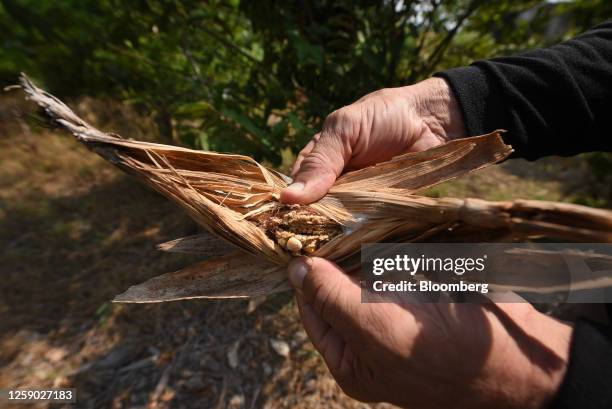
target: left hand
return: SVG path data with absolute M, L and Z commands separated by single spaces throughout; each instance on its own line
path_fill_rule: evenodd
M 331 113 L 326 119 L 320 132 L 302 149 L 297 158 L 292 171 L 293 183 L 281 192 L 280 201 L 287 203 L 311 203 L 324 196 L 340 174 L 348 170 L 353 170 L 388 160 L 395 156 L 408 152 L 417 152 L 436 146 L 449 140 L 466 136 L 465 128 L 459 106 L 447 82 L 440 78 L 430 78 L 416 84 L 402 87 L 382 89 L 371 93 L 354 102 Z
M 542 408 L 552 400 L 566 370 L 572 327 L 540 313 L 527 303 L 507 304 L 427 304 L 361 303 L 360 284 L 332 263 L 322 258 L 295 258 L 289 266 L 289 278 L 296 290 L 296 297 L 303 325 L 315 347 L 322 355 L 330 371 L 344 391 L 353 398 L 364 401 L 384 401 L 411 408 Z

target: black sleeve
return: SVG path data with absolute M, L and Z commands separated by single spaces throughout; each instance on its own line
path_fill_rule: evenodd
M 612 332 L 609 327 L 602 326 L 580 319 L 576 324 L 572 337 L 570 356 L 567 371 L 555 400 L 549 409 L 568 409 L 572 408 L 591 409 L 608 408 L 612 407 Z
M 514 148 L 518 155 L 532 160 L 547 155 L 570 155 L 590 151 L 612 151 L 612 21 L 608 21 L 571 40 L 549 48 L 535 50 L 514 56 L 474 62 L 471 66 L 452 69 L 434 74 L 448 81 L 461 107 L 468 135 L 480 135 L 501 128 L 509 131 L 504 137 Z M 578 408 L 612 408 L 612 329 L 582 320 L 577 322 L 573 333 L 570 357 L 566 374 L 551 408 L 555 409 Z
M 480 135 L 500 128 L 508 130 L 505 138 L 514 148 L 517 155 L 531 160 L 553 154 L 566 156 L 589 151 L 612 151 L 612 21 L 608 21 L 575 38 L 546 49 L 538 49 L 514 56 L 474 62 L 471 66 L 452 69 L 434 74 L 447 80 L 454 92 L 462 109 L 467 130 L 469 135 Z

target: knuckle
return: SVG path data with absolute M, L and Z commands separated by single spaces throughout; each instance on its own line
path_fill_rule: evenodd
M 384 97 L 389 97 L 394 96 L 395 92 L 392 88 L 384 88 L 380 90 L 379 91 L 379 96 Z
M 324 152 L 320 151 L 313 151 L 303 157 L 301 161 L 300 170 L 304 172 L 314 171 L 316 170 L 319 174 L 326 171 L 329 166 L 330 160 L 328 156 Z
M 326 124 L 330 125 L 337 121 L 340 115 L 342 110 L 346 108 L 344 107 L 337 109 L 330 113 L 326 118 L 324 122 L 324 128 Z
M 391 88 L 383 88 L 378 90 L 374 91 L 366 96 L 366 99 L 391 97 L 394 92 Z
M 323 133 L 329 135 L 330 133 L 333 135 L 343 137 L 348 136 L 354 127 L 354 125 L 360 121 L 360 109 L 354 104 L 352 105 L 346 106 L 335 111 L 327 117 L 323 125 Z

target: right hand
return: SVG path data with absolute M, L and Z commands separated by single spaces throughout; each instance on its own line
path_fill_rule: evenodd
M 314 346 L 322 356 L 331 373 L 345 393 L 358 400 L 369 402 L 383 401 L 414 409 L 449 408 L 510 408 L 531 409 L 547 407 L 554 398 L 565 374 L 569 355 L 572 326 L 541 313 L 528 303 L 484 304 L 362 302 L 362 290 L 358 279 L 349 275 L 332 262 L 318 257 L 296 257 L 288 265 L 288 277 L 294 287 L 302 324 Z
M 323 356 L 331 372 L 345 392 L 357 399 L 368 401 L 386 401 L 415 408 L 448 407 L 540 407 L 551 401 L 565 373 L 572 327 L 537 312 L 528 304 L 498 304 L 494 305 L 361 303 L 360 283 L 329 261 L 314 257 L 295 258 L 288 266 L 289 278 L 295 289 L 302 322 L 315 347 Z M 435 77 L 412 86 L 382 90 L 368 95 L 358 101 L 331 114 L 325 122 L 322 130 L 300 153 L 293 169 L 294 184 L 281 192 L 281 200 L 287 203 L 310 203 L 324 196 L 342 172 L 387 160 L 402 153 L 424 150 L 452 139 L 465 136 L 465 128 L 457 102 L 445 81 Z
M 327 117 L 320 133 L 316 134 L 298 155 L 292 171 L 293 183 L 281 192 L 281 202 L 307 204 L 317 200 L 324 196 L 340 174 L 347 170 L 357 169 L 388 160 L 403 153 L 421 151 L 453 139 L 467 136 L 459 107 L 446 81 L 440 78 L 431 78 L 411 86 L 383 89 L 367 95 L 352 104 L 335 111 Z

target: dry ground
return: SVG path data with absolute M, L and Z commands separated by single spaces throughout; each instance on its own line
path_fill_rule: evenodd
M 14 117 L 15 99 L 0 99 L 0 340 L 0 388 L 77 387 L 78 408 L 317 408 L 370 407 L 345 397 L 333 381 L 302 331 L 290 293 L 271 297 L 256 307 L 246 301 L 189 301 L 152 305 L 115 305 L 108 301 L 131 285 L 195 261 L 185 256 L 164 254 L 154 250 L 157 243 L 193 233 L 198 229 L 178 208 L 92 154 L 66 134 L 30 126 Z M 488 199 L 525 198 L 573 200 L 586 173 L 579 160 L 548 160 L 536 165 L 514 161 L 432 189 L 428 194 L 483 197 Z M 101 127 L 138 138 L 146 138 L 148 122 L 116 104 L 83 100 L 78 109 Z M 290 348 L 286 357 L 278 343 Z

